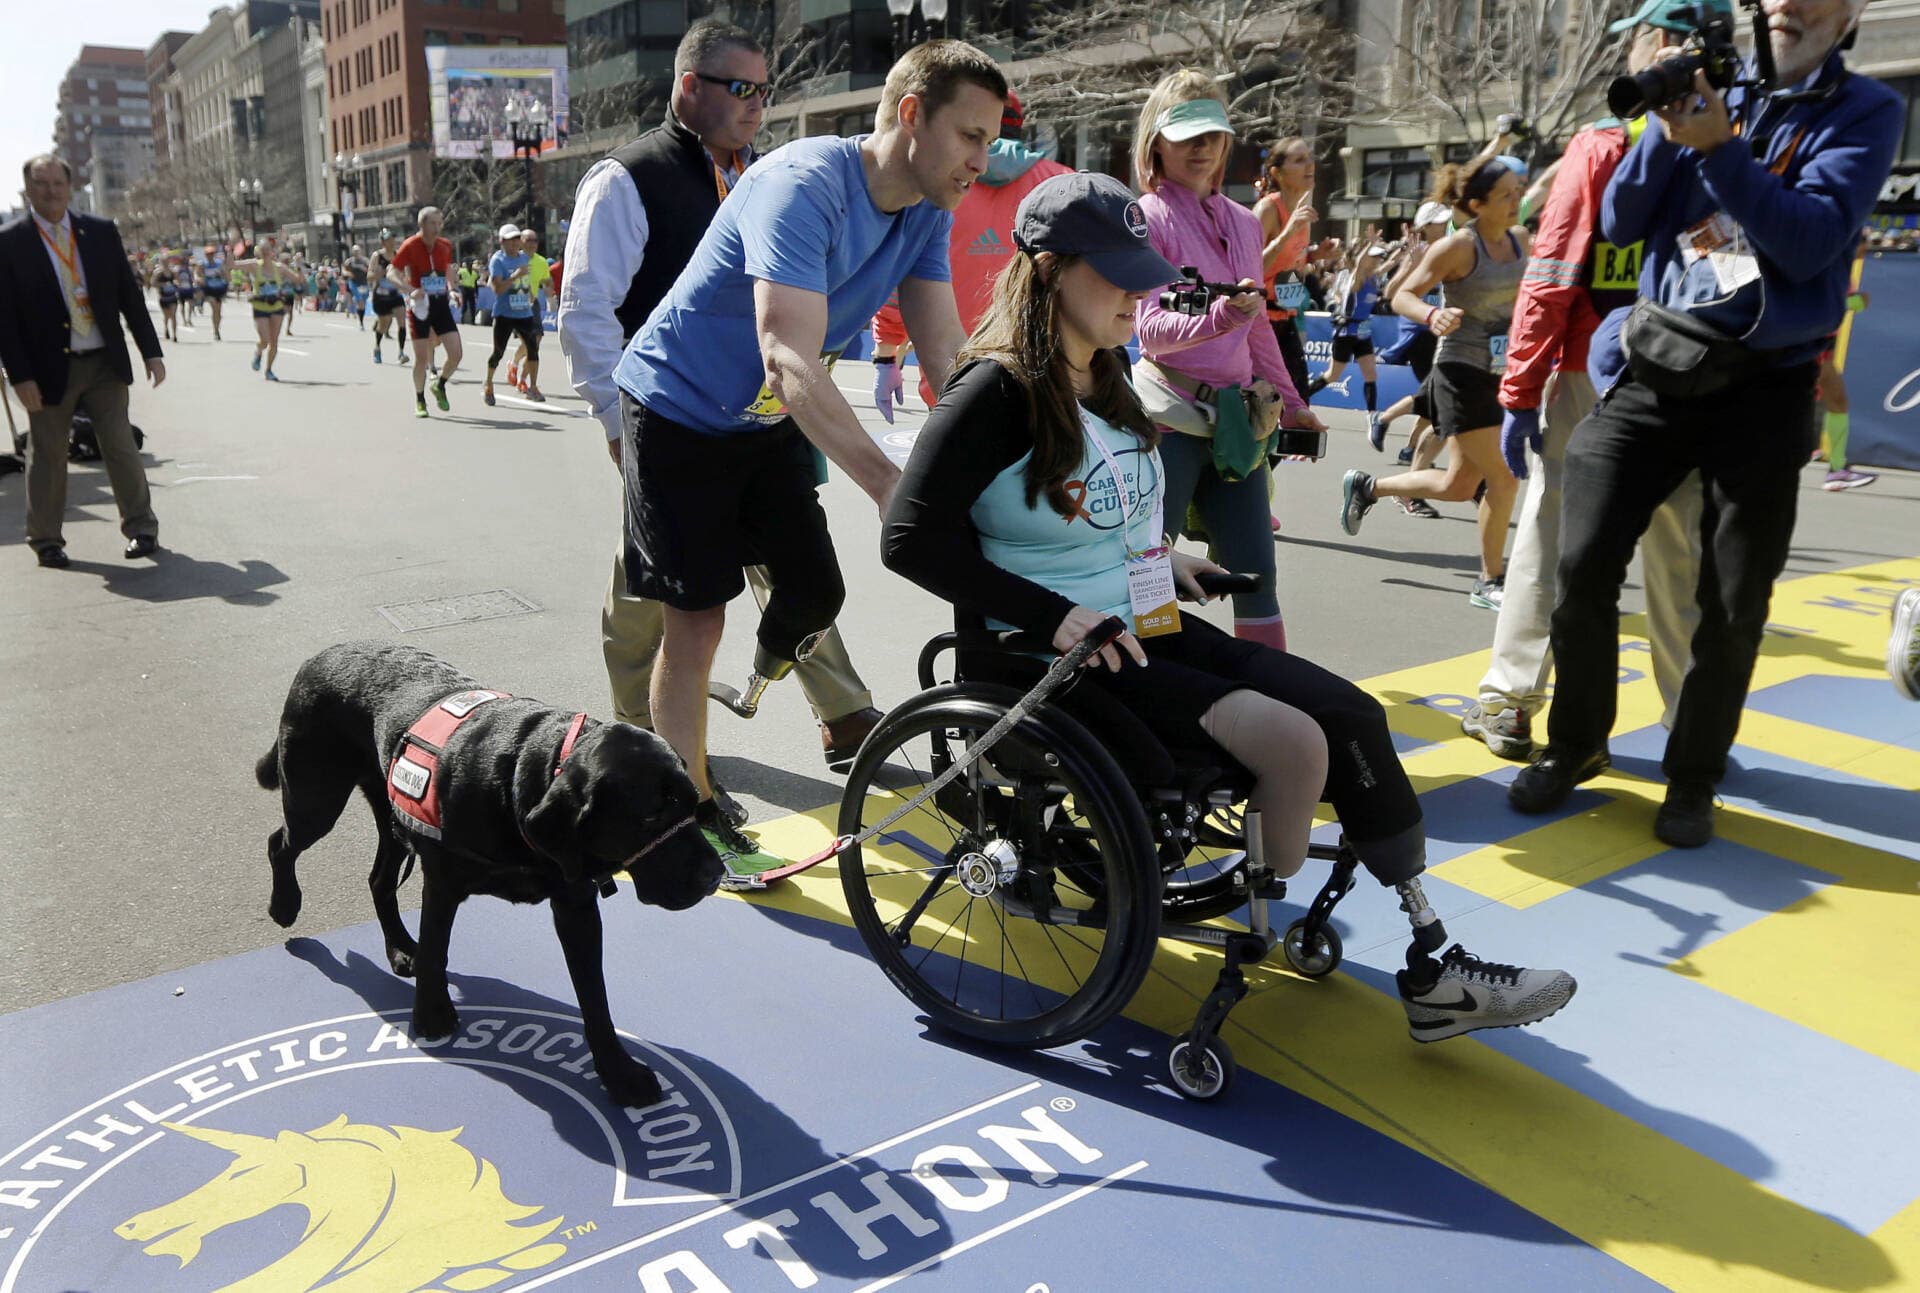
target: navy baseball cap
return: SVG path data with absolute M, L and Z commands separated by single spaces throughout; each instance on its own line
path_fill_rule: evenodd
M 1107 175 L 1081 171 L 1052 177 L 1034 188 L 1019 204 L 1012 230 L 1016 246 L 1030 254 L 1041 251 L 1082 256 L 1111 284 L 1128 292 L 1149 291 L 1180 279 L 1180 272 L 1151 246 L 1146 218 L 1134 194 L 1120 181 Z

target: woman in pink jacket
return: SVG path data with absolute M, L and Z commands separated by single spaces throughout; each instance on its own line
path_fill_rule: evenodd
M 1285 631 L 1276 591 L 1267 463 L 1273 425 L 1324 429 L 1295 388 L 1266 317 L 1263 253 L 1266 242 L 1258 217 L 1220 192 L 1234 138 L 1224 101 L 1210 78 L 1185 70 L 1162 79 L 1143 107 L 1134 147 L 1136 180 L 1152 246 L 1173 265 L 1197 267 L 1205 281 L 1240 283 L 1243 293 L 1217 297 L 1202 315 L 1188 315 L 1163 308 L 1157 294 L 1138 303 L 1135 320 L 1143 358 L 1133 378 L 1142 403 L 1162 430 L 1161 452 L 1167 480 L 1165 513 L 1174 526 L 1196 504 L 1220 565 L 1263 577 L 1258 591 L 1234 596 L 1235 636 L 1285 650 Z

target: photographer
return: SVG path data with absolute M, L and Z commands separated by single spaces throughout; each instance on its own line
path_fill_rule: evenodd
M 1558 589 L 1550 636 L 1559 674 L 1545 755 L 1512 782 L 1509 801 L 1522 813 L 1551 811 L 1579 784 L 1610 767 L 1606 744 L 1616 711 L 1618 595 L 1633 548 L 1656 509 L 1691 471 L 1699 470 L 1706 498 L 1701 616 L 1663 765 L 1669 785 L 1654 833 L 1672 847 L 1698 847 L 1713 837 L 1713 798 L 1739 723 L 1775 580 L 1785 564 L 1795 517 L 1799 472 L 1807 460 L 1817 356 L 1844 313 L 1851 248 L 1889 172 L 1905 114 L 1898 97 L 1874 80 L 1849 75 L 1838 48 L 1857 22 L 1866 0 L 1763 0 L 1776 89 L 1738 85 L 1723 96 L 1697 68 L 1690 91 L 1671 97 L 1617 170 L 1603 202 L 1601 232 L 1617 246 L 1646 241 L 1639 299 L 1622 330 L 1629 368 L 1575 432 L 1567 457 Z

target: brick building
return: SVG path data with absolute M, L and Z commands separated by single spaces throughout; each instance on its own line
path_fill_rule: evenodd
M 118 216 L 117 203 L 126 190 L 150 174 L 154 163 L 152 112 L 145 50 L 85 44 L 61 83 L 58 96 L 58 115 L 53 132 L 55 150 L 72 166 L 77 205 L 103 215 Z
M 563 45 L 567 36 L 564 0 L 327 0 L 321 9 L 326 65 L 330 156 L 346 161 L 335 169 L 334 183 L 357 192 L 356 230 L 385 225 L 406 233 L 419 206 L 430 204 L 434 185 L 429 85 L 425 50 L 430 45 Z

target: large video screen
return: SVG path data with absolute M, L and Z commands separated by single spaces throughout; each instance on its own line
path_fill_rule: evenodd
M 562 46 L 429 46 L 426 51 L 429 69 L 435 156 L 448 159 L 509 158 L 513 156 L 514 116 L 521 118 L 523 133 L 531 129 L 527 122 L 540 121 L 541 151 L 553 150 L 566 135 L 568 105 L 566 48 Z

